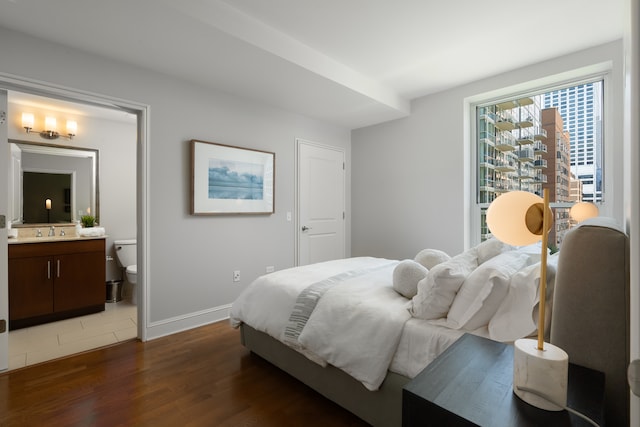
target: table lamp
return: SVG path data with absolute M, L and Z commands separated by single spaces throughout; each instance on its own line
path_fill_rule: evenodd
M 552 213 L 549 207 L 548 189 L 543 189 L 543 199 L 532 193 L 521 191 L 508 192 L 497 197 L 489 206 L 486 217 L 489 229 L 494 237 L 505 243 L 516 246 L 530 245 L 542 240 L 541 249 L 537 340 L 525 338 L 516 340 L 514 344 L 514 367 L 513 390 L 518 397 L 537 408 L 554 411 L 559 411 L 566 408 L 568 376 L 568 355 L 564 350 L 544 341 L 545 307 L 546 287 L 548 234 L 553 222 Z
M 599 213 L 599 209 L 595 204 L 588 202 L 580 202 L 573 205 L 570 210 L 570 217 L 575 223 L 579 223 L 585 220 L 590 218 L 597 217 Z

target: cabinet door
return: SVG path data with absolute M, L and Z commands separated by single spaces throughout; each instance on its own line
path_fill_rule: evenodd
M 30 257 L 24 258 L 9 259 L 8 264 L 9 298 L 9 312 L 10 320 L 20 319 L 53 313 L 53 259 L 49 257 Z
M 104 253 L 98 252 L 86 252 L 55 256 L 54 275 L 55 284 L 54 289 L 54 311 L 59 312 L 97 305 L 105 304 L 105 262 Z

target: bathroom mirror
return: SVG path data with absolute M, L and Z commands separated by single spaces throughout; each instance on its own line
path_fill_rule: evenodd
M 10 207 L 12 226 L 17 227 L 38 224 L 58 224 L 71 223 L 80 219 L 80 216 L 90 214 L 99 219 L 98 150 L 10 139 L 11 158 L 10 169 Z

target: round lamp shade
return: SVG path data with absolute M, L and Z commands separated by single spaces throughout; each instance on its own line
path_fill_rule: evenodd
M 587 202 L 581 202 L 573 205 L 570 210 L 570 215 L 572 219 L 578 223 L 590 218 L 597 217 L 599 213 L 599 209 L 595 204 Z
M 530 192 L 520 191 L 512 191 L 498 196 L 488 207 L 486 216 L 487 226 L 494 237 L 505 243 L 516 246 L 530 245 L 542 239 L 542 215 L 544 203 L 544 199 Z M 549 219 L 553 218 L 550 214 Z

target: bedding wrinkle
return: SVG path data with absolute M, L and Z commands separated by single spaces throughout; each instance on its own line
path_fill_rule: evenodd
M 486 326 L 470 332 L 462 330 L 448 328 L 446 319 L 426 320 L 413 317 L 406 322 L 395 354 L 389 367 L 389 371 L 408 377 L 413 378 L 465 333 L 469 333 L 487 338 L 489 334 Z
M 285 339 L 285 343 L 295 347 L 300 347 L 298 339 L 308 320 L 316 306 L 320 298 L 332 287 L 353 278 L 363 275 L 381 268 L 387 268 L 386 263 L 385 265 L 356 270 L 349 271 L 333 276 L 312 284 L 305 288 L 298 296 L 294 307 L 289 318 L 289 322 L 285 329 L 284 335 Z
M 377 390 L 383 381 L 397 347 L 405 322 L 411 317 L 408 308 L 410 301 L 393 290 L 391 276 L 397 262 L 392 262 L 342 283 L 327 290 L 317 304 L 299 338 L 299 342 L 308 350 L 362 382 L 365 387 L 371 390 Z
M 294 306 L 296 298 L 304 288 L 325 278 L 337 275 L 346 270 L 363 268 L 375 264 L 377 258 L 365 257 L 336 260 L 304 266 L 290 268 L 261 276 L 252 282 L 239 296 L 234 302 L 230 311 L 230 324 L 234 327 L 239 327 L 241 323 L 246 323 L 259 331 L 264 332 L 283 342 L 285 328 L 290 314 Z
M 261 276 L 246 288 L 231 306 L 230 324 L 236 327 L 244 323 L 279 340 L 295 349 L 313 361 L 322 365 L 329 363 L 345 371 L 361 382 L 367 389 L 376 390 L 384 379 L 400 338 L 404 324 L 410 317 L 408 308 L 411 301 L 398 294 L 392 287 L 393 270 L 399 261 L 370 257 L 357 257 L 292 268 Z M 307 317 L 307 305 L 314 306 Z M 298 334 L 297 345 L 292 339 Z M 307 295 L 300 296 L 308 288 Z M 322 285 L 312 286 L 324 281 Z

